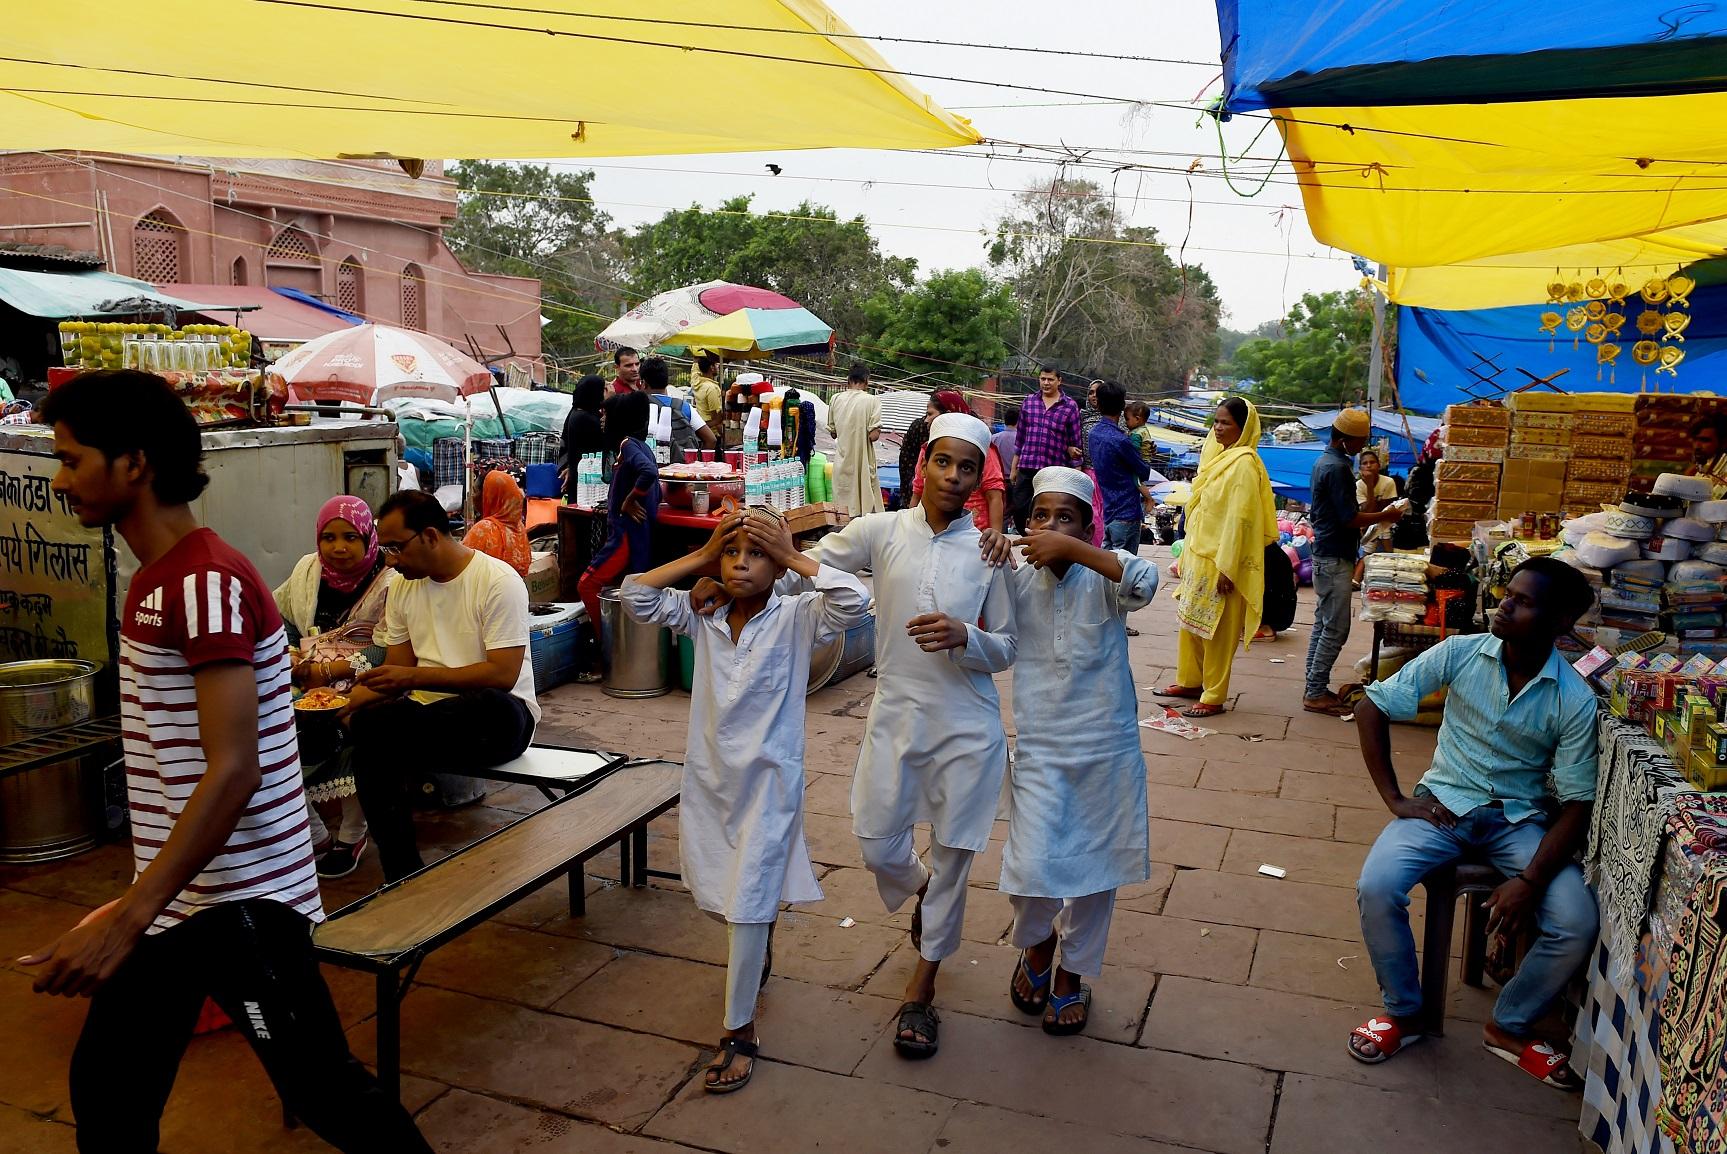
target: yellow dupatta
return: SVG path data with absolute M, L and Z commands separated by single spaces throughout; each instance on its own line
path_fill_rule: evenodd
M 1209 431 L 1201 448 L 1199 466 L 1186 509 L 1186 535 L 1180 562 L 1183 578 L 1178 596 L 1183 627 L 1209 639 L 1221 612 L 1222 599 L 1216 595 L 1217 575 L 1227 576 L 1245 601 L 1244 641 L 1249 643 L 1259 627 L 1263 609 L 1265 582 L 1264 552 L 1277 538 L 1276 511 L 1268 474 L 1256 450 L 1262 429 L 1256 407 L 1244 399 L 1248 413 L 1237 442 L 1225 449 Z

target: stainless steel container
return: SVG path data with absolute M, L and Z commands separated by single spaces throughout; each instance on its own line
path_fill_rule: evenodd
M 94 845 L 101 826 L 100 801 L 101 757 L 89 755 L 60 760 L 18 773 L 0 776 L 0 862 L 17 863 L 44 862 L 71 856 Z M 89 720 L 94 711 L 96 664 L 82 660 L 40 660 L 0 664 L 0 748 Z
M 672 633 L 663 627 L 636 622 L 625 613 L 616 588 L 606 588 L 601 592 L 602 642 L 605 665 L 602 689 L 608 695 L 621 698 L 644 698 L 660 696 L 670 692 L 675 678 L 676 659 Z

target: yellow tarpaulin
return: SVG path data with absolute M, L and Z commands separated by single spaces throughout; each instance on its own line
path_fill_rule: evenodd
M 1392 299 L 1438 308 L 1471 308 L 1541 300 L 1554 269 L 1608 273 L 1620 266 L 1637 282 L 1727 249 L 1727 137 L 1706 127 L 1727 119 L 1727 93 L 1493 104 L 1279 110 L 1314 234 L 1323 242 L 1393 266 Z
M 49 4 L 9 4 L 0 72 L 0 147 L 253 157 L 564 158 L 840 147 L 925 148 L 975 144 L 980 136 L 909 83 L 823 4 L 812 0 L 538 0 L 531 6 L 467 0 L 164 0 L 145 9 L 116 0 L 89 0 L 70 9 Z

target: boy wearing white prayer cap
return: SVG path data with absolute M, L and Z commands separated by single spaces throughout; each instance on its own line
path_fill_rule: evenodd
M 1019 541 L 1028 564 L 1016 566 L 1010 578 L 1019 637 L 1013 712 L 1018 731 L 1009 795 L 1011 808 L 999 889 L 1009 895 L 1016 915 L 1010 939 L 1022 952 L 1008 991 L 1017 1009 L 1042 1018 L 1042 1029 L 1053 1036 L 1080 1033 L 1088 1023 L 1092 991 L 1081 979 L 1099 976 L 1117 888 L 1149 879 L 1146 770 L 1137 730 L 1137 699 L 1128 660 L 1126 614 L 1149 603 L 1158 587 L 1157 565 L 1126 551 L 1091 546 L 1093 481 L 1081 471 L 1057 466 L 1036 473 L 1027 536 Z
M 1006 742 L 998 694 L 991 676 L 1013 664 L 1016 648 L 1013 604 L 1006 571 L 983 560 L 979 533 L 963 505 L 981 480 L 990 434 L 986 425 L 968 414 L 941 414 L 930 424 L 921 503 L 912 509 L 861 516 L 807 550 L 811 560 L 848 573 L 873 570 L 877 615 L 876 648 L 877 686 L 852 787 L 853 829 L 888 911 L 916 899 L 911 932 L 920 957 L 899 1012 L 894 1047 L 905 1058 L 926 1058 L 937 1052 L 939 1019 L 932 1003 L 940 962 L 958 949 L 969 873 L 975 855 L 987 847 L 1006 769 Z M 912 829 L 921 822 L 932 827 L 927 862 L 916 854 Z M 703 613 L 723 593 L 702 583 L 691 595 Z M 801 579 L 789 573 L 778 588 L 785 593 L 802 589 Z

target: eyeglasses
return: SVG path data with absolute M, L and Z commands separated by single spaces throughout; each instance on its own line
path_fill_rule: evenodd
M 418 534 L 399 543 L 380 543 L 379 547 L 380 551 L 384 556 L 392 558 L 400 556 L 402 552 L 418 538 Z

